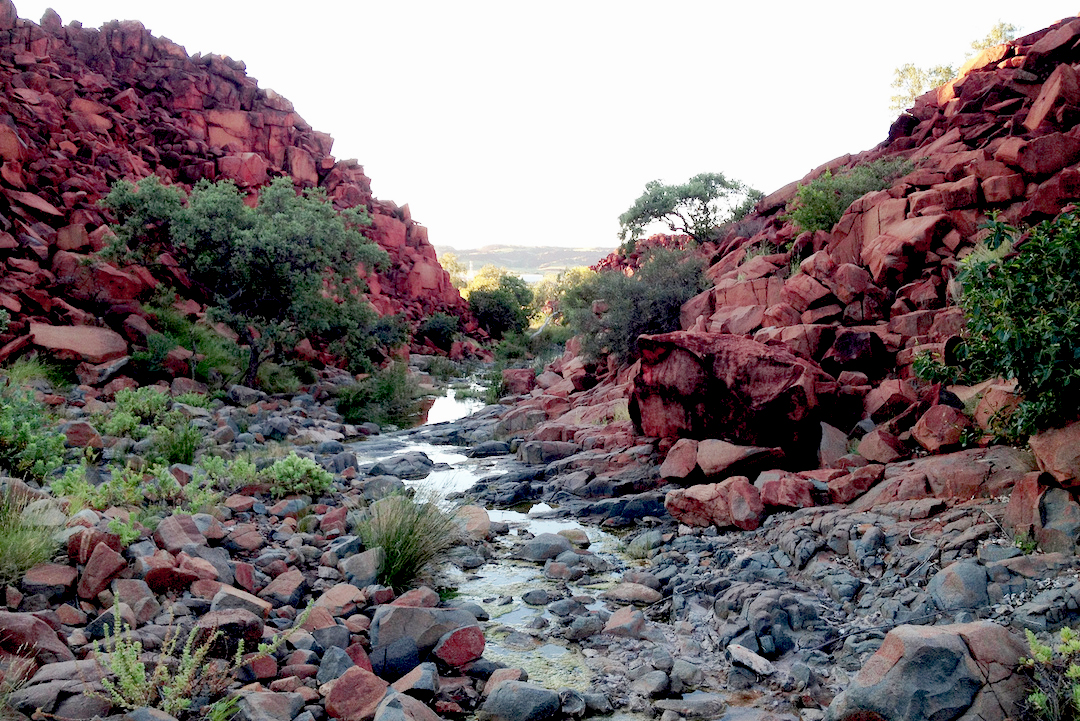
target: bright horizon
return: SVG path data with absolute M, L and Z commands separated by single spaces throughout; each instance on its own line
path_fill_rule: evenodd
M 250 76 L 289 99 L 308 124 L 335 137 L 334 157 L 355 158 L 364 166 L 377 198 L 409 205 L 414 218 L 428 227 L 431 243 L 463 249 L 496 244 L 610 248 L 617 244 L 618 218 L 654 179 L 676 184 L 702 172 L 721 172 L 769 194 L 835 157 L 872 148 L 885 138 L 895 116 L 888 108 L 894 68 L 910 61 L 921 66 L 961 62 L 971 44 L 1000 20 L 1018 25 L 1022 36 L 1077 12 L 1071 1 L 1043 0 L 1034 7 L 993 0 L 978 4 L 917 0 L 900 7 L 854 2 L 744 4 L 734 9 L 714 0 L 673 0 L 663 6 L 638 0 L 577 2 L 555 0 L 542 4 L 402 0 L 392 3 L 317 1 L 304 6 L 273 0 L 255 6 L 230 0 L 184 0 L 181 13 L 171 5 L 130 0 L 14 0 L 20 16 L 36 22 L 52 6 L 64 21 L 95 28 L 113 19 L 138 19 L 153 33 L 183 45 L 189 54 L 214 52 L 246 62 Z

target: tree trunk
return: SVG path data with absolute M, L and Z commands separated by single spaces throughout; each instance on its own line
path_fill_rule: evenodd
M 261 349 L 258 342 L 248 330 L 245 330 L 246 339 L 250 352 L 248 367 L 244 377 L 244 385 L 251 388 L 255 388 L 257 381 L 257 373 L 261 360 Z

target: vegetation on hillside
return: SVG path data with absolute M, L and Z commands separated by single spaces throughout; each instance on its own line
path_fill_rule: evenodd
M 788 214 L 784 217 L 803 231 L 831 230 L 851 204 L 863 195 L 888 188 L 899 178 L 910 172 L 913 167 L 911 162 L 902 158 L 883 158 L 872 162 L 858 165 L 851 169 L 834 175 L 829 169 L 808 184 L 799 186 L 795 197 L 788 206 Z
M 528 328 L 532 310 L 533 292 L 521 278 L 503 269 L 492 266 L 485 266 L 468 284 L 461 294 L 469 301 L 471 311 L 480 325 L 493 339 L 500 340 L 507 332 L 521 332 Z
M 254 386 L 260 365 L 303 337 L 319 338 L 356 371 L 368 367 L 366 352 L 375 346 L 376 315 L 360 294 L 364 287 L 356 272 L 357 265 L 380 269 L 389 261 L 386 252 L 363 236 L 359 229 L 370 222 L 364 210 L 335 211 L 320 190 L 296 192 L 289 178 L 278 178 L 261 190 L 256 207 L 245 205 L 244 198 L 233 183 L 200 181 L 188 196 L 178 187 L 162 185 L 154 175 L 136 183 L 120 180 L 102 203 L 117 216 L 116 237 L 110 249 L 112 255 L 154 264 L 162 252 L 171 253 L 211 306 L 213 318 L 229 326 L 250 349 L 243 383 Z

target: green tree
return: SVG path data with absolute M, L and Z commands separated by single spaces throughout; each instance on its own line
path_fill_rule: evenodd
M 647 183 L 644 192 L 627 211 L 618 216 L 621 228 L 619 237 L 624 243 L 624 249 L 629 253 L 646 227 L 657 221 L 666 223 L 671 232 L 689 235 L 699 242 L 707 240 L 717 226 L 741 218 L 750 212 L 762 193 L 738 181 L 729 179 L 720 173 L 702 173 L 679 185 L 666 185 L 657 180 Z
M 363 210 L 336 211 L 319 189 L 297 193 L 290 178 L 278 178 L 262 189 L 256 207 L 249 207 L 233 183 L 200 181 L 188 195 L 175 186 L 163 186 L 153 175 L 136 184 L 120 180 L 102 203 L 117 216 L 113 255 L 155 259 L 162 250 L 172 252 L 212 309 L 213 316 L 234 330 L 251 349 L 244 384 L 254 385 L 260 363 L 301 337 L 320 337 L 353 363 L 363 363 L 363 351 L 375 344 L 370 332 L 377 316 L 362 296 L 365 286 L 357 276 L 357 265 L 379 269 L 389 262 L 388 254 L 361 234 L 359 229 L 371 222 Z
M 469 300 L 471 310 L 479 323 L 493 338 L 501 339 L 506 332 L 523 332 L 529 325 L 533 293 L 524 280 L 502 268 L 489 264 L 482 268 L 463 291 L 462 295 Z
M 901 113 L 912 107 L 917 99 L 930 90 L 948 83 L 957 73 L 956 67 L 951 64 L 938 65 L 927 68 L 922 68 L 908 62 L 894 70 L 894 79 L 891 85 L 898 92 L 891 97 L 890 110 Z M 1014 39 L 1019 28 L 1012 24 L 999 20 L 984 37 L 971 42 L 968 58 L 984 50 Z
M 466 266 L 460 262 L 455 254 L 451 253 L 444 253 L 439 259 L 440 264 L 448 273 L 450 277 L 452 286 L 457 289 L 462 290 L 468 283 L 468 270 Z

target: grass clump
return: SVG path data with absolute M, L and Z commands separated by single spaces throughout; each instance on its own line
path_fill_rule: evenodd
M 349 423 L 373 422 L 381 426 L 391 425 L 406 426 L 418 411 L 417 400 L 420 394 L 419 386 L 404 364 L 394 363 L 357 383 L 343 388 L 337 395 L 337 411 Z
M 167 464 L 179 463 L 184 464 L 190 464 L 194 463 L 195 454 L 202 440 L 202 433 L 198 428 L 182 421 L 169 426 L 162 425 L 157 428 L 154 435 L 155 454 Z
M 279 497 L 296 494 L 317 497 L 327 494 L 333 487 L 333 476 L 315 461 L 309 458 L 298 456 L 294 451 L 287 456 L 277 461 L 262 472 L 271 486 L 272 495 Z
M 0 492 L 0 586 L 11 584 L 17 581 L 33 566 L 50 560 L 59 545 L 53 537 L 53 529 L 36 523 L 33 516 L 24 513 L 30 499 L 25 495 L 9 487 Z
M 913 166 L 910 161 L 900 158 L 883 158 L 878 160 L 860 165 L 836 175 L 828 170 L 807 185 L 798 187 L 796 196 L 788 206 L 788 212 L 784 219 L 793 222 L 801 231 L 831 230 L 851 204 L 863 195 L 891 187 L 894 181 L 911 172 Z
M 423 498 L 410 498 L 401 494 L 393 494 L 375 502 L 368 508 L 366 517 L 359 522 L 357 530 L 367 548 L 383 548 L 384 558 L 379 573 L 379 582 L 399 590 L 407 588 L 429 564 L 437 563 L 455 543 L 459 533 L 459 527 L 453 516 L 440 508 L 432 493 Z
M 1031 656 L 1021 659 L 1021 666 L 1030 676 L 1030 691 L 1027 696 L 1027 718 L 1049 721 L 1070 721 L 1080 718 L 1080 635 L 1073 629 L 1064 626 L 1059 633 L 1058 642 L 1052 645 L 1042 643 L 1030 629 L 1025 630 Z

